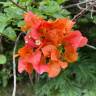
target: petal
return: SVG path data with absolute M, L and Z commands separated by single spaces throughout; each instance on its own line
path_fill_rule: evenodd
M 40 38 L 40 36 L 36 29 L 31 29 L 31 31 L 29 35 L 30 36 L 35 40 L 41 39 Z
M 88 41 L 89 40 L 85 37 L 82 37 L 81 41 L 80 42 L 79 47 L 82 47 L 86 45 Z
M 38 65 L 40 62 L 41 56 L 41 52 L 39 51 L 34 52 L 31 56 L 30 55 L 29 62 L 32 63 L 33 67 L 36 65 Z
M 71 20 L 67 18 L 62 18 L 64 19 L 57 19 L 57 20 L 53 22 L 53 26 L 56 28 L 65 30 L 63 29 L 65 29 L 67 33 L 68 32 L 71 31 L 72 28 L 75 22 L 74 22 Z
M 31 74 L 33 70 L 32 64 L 30 63 L 26 63 L 25 70 L 27 72 L 29 73 L 27 74 Z
M 25 45 L 25 46 L 19 49 L 18 52 L 18 53 L 20 57 L 24 57 L 33 53 L 33 51 L 31 47 L 27 45 Z
M 66 19 L 66 21 L 65 28 L 66 32 L 70 32 L 72 28 L 75 23 L 76 22 L 71 21 L 73 20 Z
M 73 62 L 77 61 L 78 57 L 78 54 L 74 48 L 70 46 L 66 46 L 68 47 L 65 47 L 64 58 L 67 62 Z
M 54 78 L 54 77 L 58 76 L 61 70 L 60 65 L 59 66 L 58 62 L 55 62 L 53 61 L 49 63 L 48 66 L 48 72 L 47 70 L 48 75 L 50 78 Z
M 56 47 L 52 45 L 46 45 L 46 46 L 42 48 L 43 55 L 46 57 L 50 56 L 52 51 L 52 50 L 56 50 Z
M 40 74 L 45 73 L 43 72 L 47 72 L 48 68 L 48 64 L 47 66 L 46 61 L 44 57 L 42 56 L 40 60 L 40 63 L 34 66 L 35 71 Z
M 60 56 L 59 52 L 57 51 L 59 50 L 52 50 L 51 55 L 51 60 L 56 61 L 58 61 L 58 59 Z
M 30 11 L 24 14 L 24 16 L 25 26 L 20 29 L 24 29 L 21 31 L 26 31 L 39 25 L 40 24 L 42 19 L 37 16 Z M 38 23 L 37 24 L 37 22 L 38 22 Z
M 70 45 L 77 49 L 79 46 L 83 46 L 87 43 L 87 39 L 81 35 L 83 34 L 80 33 L 80 31 L 75 31 L 70 33 L 64 37 L 64 42 L 65 46 L 68 45 L 69 46 Z
M 61 68 L 66 69 L 68 66 L 68 62 L 64 62 L 60 61 L 58 62 L 61 67 Z
M 45 72 L 47 72 L 48 68 L 48 65 L 46 64 L 39 64 L 34 67 L 35 71 L 39 74 L 41 74 Z
M 26 66 L 24 59 L 23 58 L 19 58 L 18 63 L 18 72 L 21 73 L 25 70 L 25 64 Z
M 38 70 L 35 70 L 40 74 L 41 74 L 45 72 L 47 72 L 48 68 L 48 65 L 46 63 L 46 58 L 43 56 L 42 56 L 39 64 L 38 65 Z
M 18 63 L 18 72 L 21 73 L 24 71 L 28 72 L 28 74 L 31 74 L 33 69 L 32 66 L 32 64 L 31 64 L 26 61 L 25 62 L 26 58 L 21 58 L 20 56 Z

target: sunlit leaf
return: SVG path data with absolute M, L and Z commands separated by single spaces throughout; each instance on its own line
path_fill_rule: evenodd
M 0 55 L 0 64 L 5 64 L 7 60 L 5 55 L 1 54 Z

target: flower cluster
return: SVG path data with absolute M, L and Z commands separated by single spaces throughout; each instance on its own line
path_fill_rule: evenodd
M 58 19 L 54 21 L 47 21 L 42 18 L 39 17 L 31 12 L 28 12 L 24 14 L 24 18 L 25 24 L 21 29 L 23 30 L 21 31 L 27 31 L 27 33 L 25 37 L 24 36 L 25 43 L 24 47 L 20 48 L 18 52 L 19 57 L 18 64 L 18 69 L 19 73 L 22 73 L 24 71 L 28 72 L 30 75 L 34 69 L 38 74 L 41 74 L 45 72 L 49 74 L 47 75 L 52 78 L 57 76 L 60 73 L 61 69 L 65 69 L 68 67 L 69 63 L 77 61 L 78 57 L 78 53 L 77 50 L 79 47 L 83 47 L 87 42 L 87 38 L 82 36 L 81 32 L 77 30 L 72 30 L 72 28 L 75 22 L 67 18 Z

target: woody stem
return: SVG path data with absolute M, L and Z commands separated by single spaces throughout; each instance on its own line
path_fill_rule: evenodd
M 25 11 L 27 11 L 25 7 L 21 6 L 12 0 L 10 0 L 14 5 L 21 9 Z

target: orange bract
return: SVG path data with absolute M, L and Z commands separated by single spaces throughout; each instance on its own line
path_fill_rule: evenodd
M 74 48 L 70 46 L 66 46 L 68 47 L 65 47 L 64 57 L 67 62 L 73 62 L 77 61 L 78 57 L 78 54 Z
M 59 64 L 61 68 L 66 69 L 68 66 L 68 62 L 65 62 L 59 61 Z
M 21 30 L 24 31 L 30 30 L 30 29 L 35 27 L 39 25 L 43 19 L 40 18 L 31 12 L 27 12 L 29 13 L 26 13 L 22 16 L 24 16 L 25 25 L 21 27 Z M 37 22 L 38 22 L 38 23 L 37 24 Z
M 44 31 L 45 35 L 46 38 L 53 44 L 57 46 L 61 44 L 62 44 L 64 36 L 69 33 L 70 33 L 70 31 L 73 26 L 73 25 L 75 23 L 70 20 L 66 18 L 62 19 L 58 19 L 54 21 L 47 22 L 47 27 L 45 29 L 47 30 Z
M 59 76 L 57 75 L 60 73 L 61 69 L 57 61 L 55 62 L 50 62 L 48 65 L 48 69 L 47 73 L 48 71 L 48 76 L 52 78 L 53 77 Z
M 68 63 L 67 62 L 63 62 L 58 60 L 59 61 L 53 61 L 49 62 L 48 66 L 48 70 L 47 73 L 48 71 L 48 76 L 52 78 L 58 76 L 59 72 L 60 74 L 61 68 L 66 69 L 68 67 Z
M 18 72 L 21 73 L 24 71 L 28 72 L 28 74 L 31 74 L 33 70 L 33 68 L 31 63 L 27 62 L 25 58 L 21 58 L 20 56 L 18 63 Z
M 30 75 L 33 69 L 32 65 L 29 61 L 29 59 L 32 55 L 33 51 L 32 50 L 29 46 L 25 45 L 27 46 L 22 47 L 24 48 L 19 49 L 18 54 L 20 57 L 18 63 L 18 71 L 21 73 L 24 71 L 28 72 Z
M 47 57 L 51 56 L 51 52 L 54 50 L 56 50 L 56 47 L 53 45 L 46 45 L 46 46 L 42 48 L 43 55 L 46 57 Z
M 54 29 L 59 29 L 60 30 L 65 34 L 70 32 L 75 22 L 74 22 L 71 20 L 67 18 L 62 18 L 64 19 L 58 19 L 54 21 L 53 22 L 52 24 Z
M 27 46 L 23 46 L 25 47 L 19 49 L 18 54 L 20 57 L 25 57 L 31 54 L 33 53 L 31 52 L 33 52 L 31 47 Z

